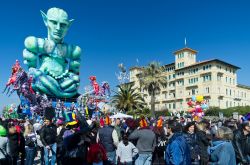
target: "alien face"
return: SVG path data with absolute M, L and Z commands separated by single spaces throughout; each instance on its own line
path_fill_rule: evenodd
M 72 22 L 68 20 L 68 16 L 66 12 L 61 9 L 55 8 L 53 8 L 48 11 L 47 16 L 46 24 L 48 29 L 48 34 L 50 38 L 56 42 L 61 42 L 65 36 L 70 26 L 70 22 Z
M 65 36 L 67 32 L 68 28 L 68 23 L 65 21 L 59 20 L 61 19 L 51 18 L 53 19 L 48 19 L 48 31 L 50 38 L 56 42 L 62 41 Z

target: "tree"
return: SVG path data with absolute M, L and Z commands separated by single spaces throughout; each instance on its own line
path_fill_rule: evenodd
M 136 92 L 136 89 L 134 89 L 132 84 L 123 84 L 118 86 L 118 92 L 114 92 L 117 93 L 113 96 L 112 101 L 117 109 L 121 110 L 126 112 L 138 109 L 142 109 L 144 107 L 145 103 L 143 98 L 140 93 Z
M 163 76 L 165 69 L 163 66 L 161 66 L 159 62 L 151 62 L 148 66 L 144 67 L 141 72 L 138 76 L 140 83 L 141 88 L 146 90 L 150 96 L 151 98 L 151 111 L 154 118 L 155 116 L 155 95 L 161 91 L 161 86 L 162 86 L 166 85 L 167 81 L 165 76 Z

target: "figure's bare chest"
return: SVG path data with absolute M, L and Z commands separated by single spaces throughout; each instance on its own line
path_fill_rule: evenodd
M 56 44 L 53 42 L 49 40 L 44 40 L 43 51 L 43 53 L 50 55 L 56 56 L 59 57 L 66 58 L 70 56 L 70 46 L 67 46 L 69 45 L 62 43 L 64 44 Z

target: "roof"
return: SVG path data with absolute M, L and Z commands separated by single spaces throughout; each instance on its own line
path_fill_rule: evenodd
M 174 55 L 184 51 L 190 51 L 196 54 L 199 52 L 197 51 L 187 47 L 180 49 L 172 53 L 174 54 Z
M 172 63 L 163 65 L 166 67 L 173 65 L 175 65 L 175 62 Z
M 246 89 L 250 90 L 250 86 L 239 84 L 237 84 L 237 87 Z
M 180 70 L 195 66 L 208 63 L 215 62 L 222 63 L 228 65 L 237 69 L 240 69 L 240 67 L 236 66 L 221 60 L 217 59 L 210 59 L 212 60 L 207 60 L 199 62 L 195 62 L 197 63 L 181 68 L 175 70 Z
M 130 68 L 129 69 L 129 70 L 140 69 L 142 69 L 142 67 L 135 66 Z

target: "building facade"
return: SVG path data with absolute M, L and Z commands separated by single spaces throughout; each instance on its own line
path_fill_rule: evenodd
M 248 86 L 238 84 L 237 77 L 237 70 L 241 68 L 218 59 L 213 59 L 200 62 L 196 62 L 197 51 L 194 50 L 187 47 L 178 50 L 173 53 L 175 57 L 175 62 L 170 64 L 165 65 L 165 71 L 162 75 L 167 78 L 167 83 L 161 87 L 161 91 L 156 95 L 156 110 L 162 110 L 167 109 L 173 111 L 180 111 L 187 110 L 188 106 L 187 103 L 193 95 L 203 95 L 206 100 L 209 106 L 218 107 L 223 109 L 226 108 L 238 106 L 245 106 L 250 105 L 250 87 Z M 150 97 L 146 91 L 140 89 L 139 79 L 137 75 L 140 74 L 143 67 L 131 67 L 130 70 L 130 83 L 133 83 L 136 88 L 143 94 L 144 98 L 148 105 L 150 104 Z

